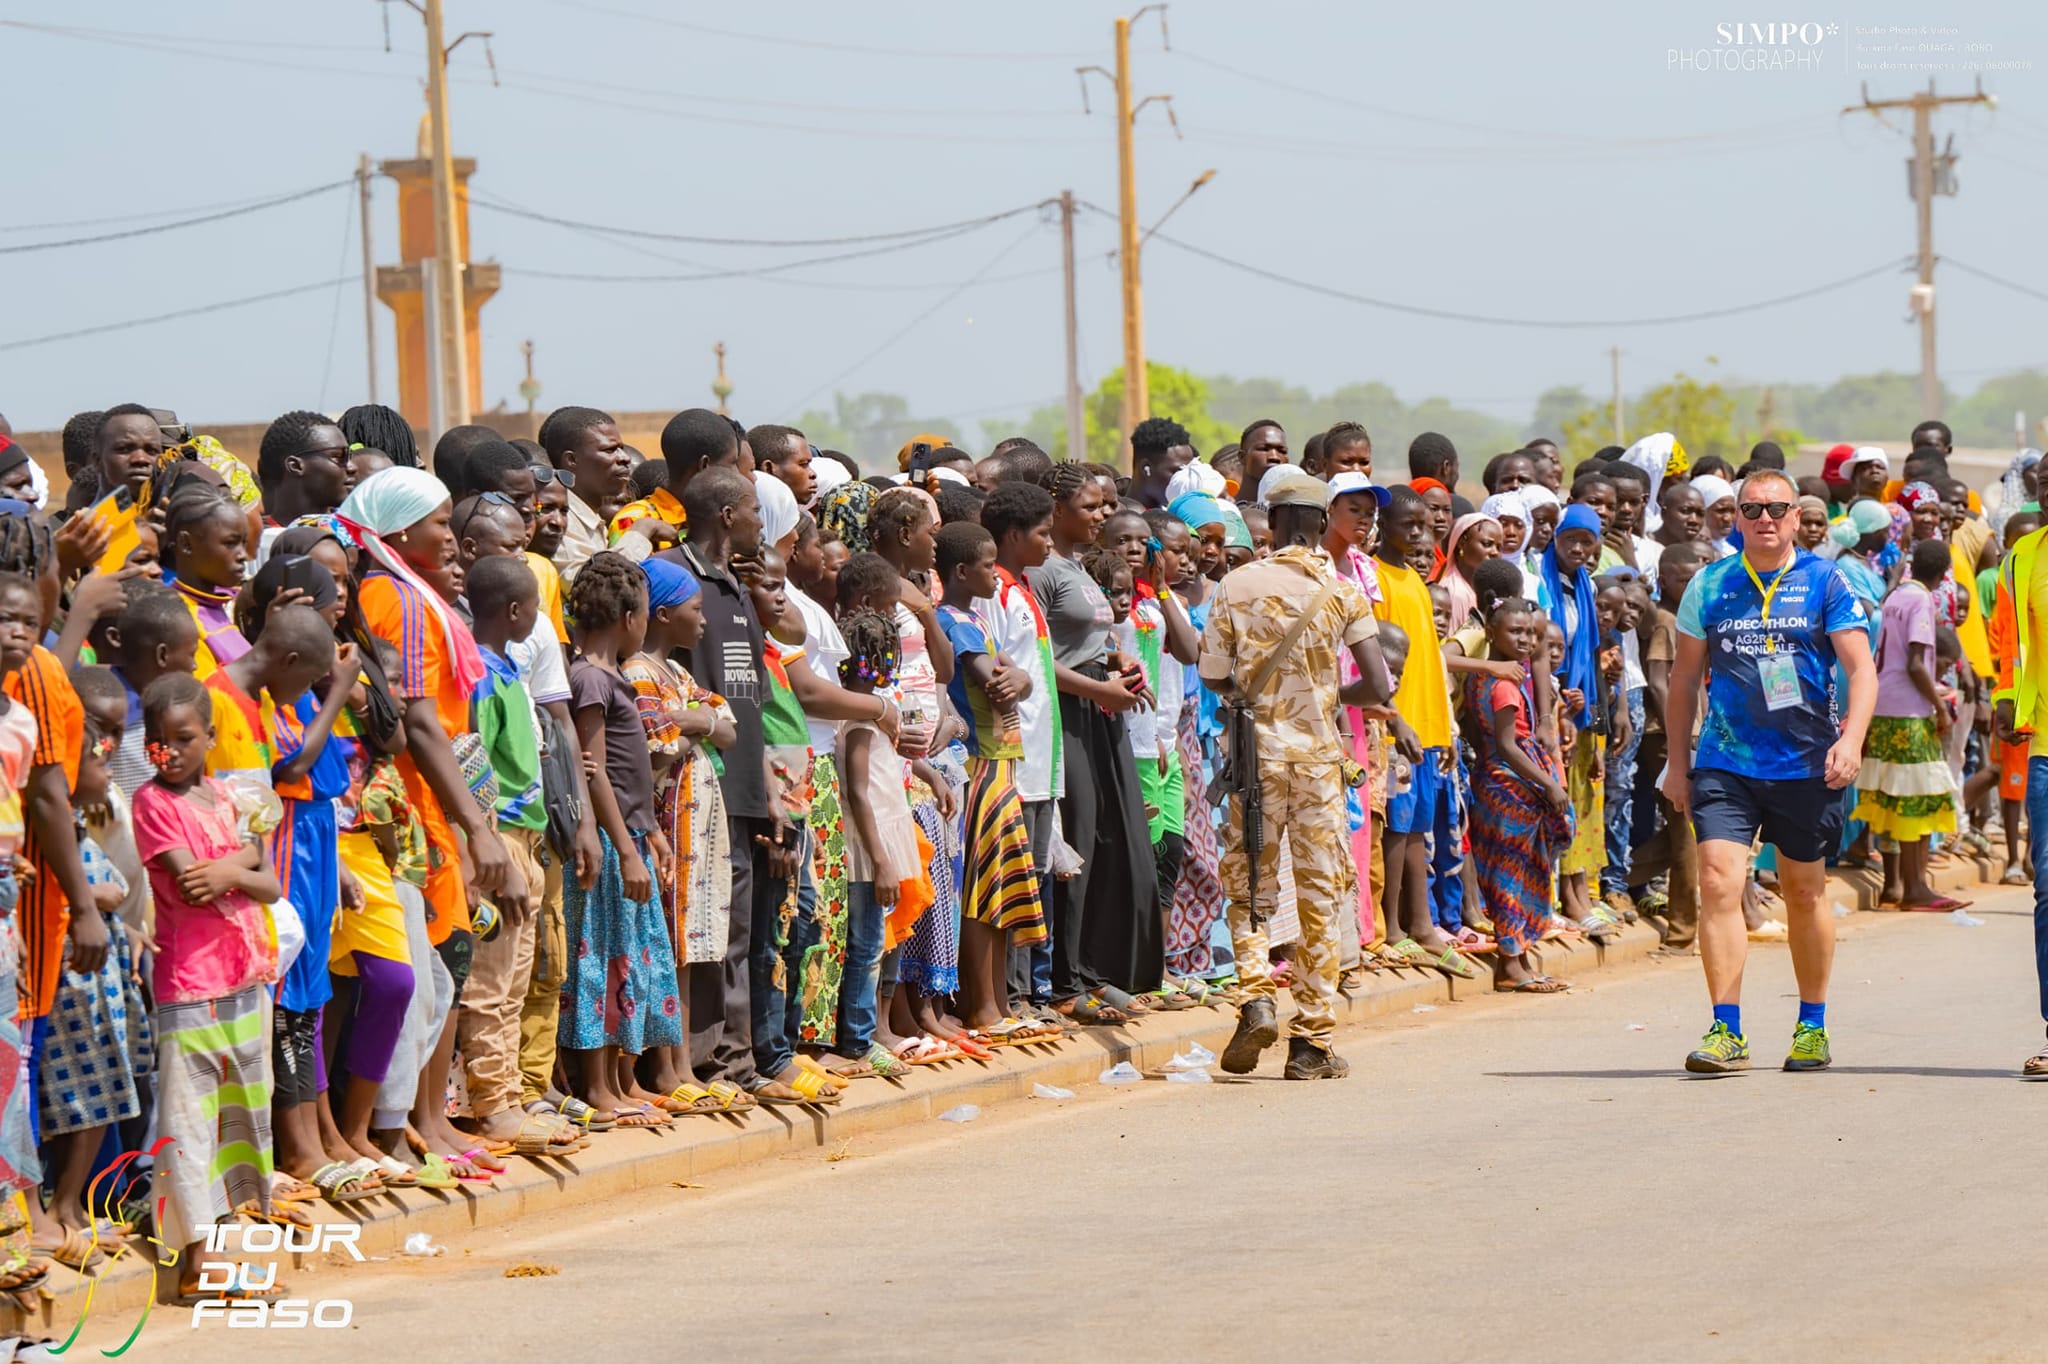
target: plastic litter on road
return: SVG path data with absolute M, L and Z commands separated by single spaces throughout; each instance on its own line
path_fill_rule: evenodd
M 1411 1012 L 1417 1014 L 1421 1014 L 1435 1011 L 1437 1006 L 1422 1004 L 1414 1005 Z
M 1074 1091 L 1060 1087 L 1036 1083 L 1032 1091 L 1033 1097 L 1051 1100 L 1069 1100 L 1076 1097 Z
M 1641 1032 L 1647 1030 L 1647 1023 L 1634 1022 L 1626 1025 L 1627 1030 L 1633 1032 Z
M 982 1111 L 978 1105 L 964 1104 L 949 1109 L 937 1116 L 939 1121 L 953 1123 L 967 1123 L 979 1118 Z
M 1142 1082 L 1143 1076 L 1129 1061 L 1123 1061 L 1099 1074 L 1098 1079 L 1100 1083 L 1107 1085 L 1126 1085 Z
M 1983 919 L 1970 915 L 1964 908 L 1957 908 L 1949 916 L 1951 921 L 1962 926 L 1980 926 L 1984 923 Z
M 1207 1084 L 1212 1082 L 1212 1077 L 1206 1069 L 1190 1069 L 1169 1072 L 1165 1077 L 1168 1082 L 1178 1083 Z
M 416 1232 L 407 1236 L 403 1244 L 403 1254 L 410 1257 L 429 1258 L 446 1255 L 446 1248 L 434 1242 L 428 1233 Z

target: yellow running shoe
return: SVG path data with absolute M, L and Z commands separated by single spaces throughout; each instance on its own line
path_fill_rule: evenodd
M 1802 1022 L 1797 1026 L 1791 1048 L 1783 1067 L 1786 1071 L 1803 1071 L 1827 1069 L 1831 1064 L 1828 1033 L 1824 1027 Z
M 1750 1057 L 1745 1036 L 1731 1032 L 1724 1023 L 1716 1021 L 1705 1035 L 1699 1048 L 1688 1055 L 1685 1061 L 1685 1069 L 1690 1072 L 1709 1074 L 1729 1073 L 1749 1069 Z

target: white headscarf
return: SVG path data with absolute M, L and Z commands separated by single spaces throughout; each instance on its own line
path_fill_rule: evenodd
M 1671 432 L 1659 432 L 1643 438 L 1631 445 L 1621 457 L 1623 462 L 1644 472 L 1651 483 L 1644 511 L 1644 529 L 1646 533 L 1655 531 L 1661 524 L 1660 490 L 1676 439 Z
M 1227 483 L 1223 475 L 1206 462 L 1196 460 L 1185 465 L 1170 478 L 1165 491 L 1165 502 L 1169 507 L 1182 496 L 1190 492 L 1197 492 L 1220 498 L 1226 494 Z
M 1529 504 L 1520 489 L 1493 494 L 1486 498 L 1479 508 L 1481 514 L 1499 523 L 1503 517 L 1516 519 L 1523 527 L 1520 543 L 1509 545 L 1503 540 L 1501 555 L 1508 557 L 1518 556 L 1528 539 L 1530 516 Z
M 762 521 L 762 543 L 771 546 L 779 542 L 795 528 L 801 514 L 792 492 L 781 479 L 763 470 L 756 470 L 753 475 Z
M 462 695 L 468 696 L 485 671 L 470 631 L 436 591 L 384 542 L 386 537 L 408 530 L 451 500 L 447 487 L 434 475 L 420 468 L 396 466 L 377 472 L 357 486 L 333 513 L 361 549 L 385 570 L 414 589 L 441 624 L 451 660 L 451 671 Z
M 816 488 L 816 495 L 813 505 L 818 505 L 831 492 L 851 481 L 854 477 L 839 460 L 815 457 L 811 466 Z
M 1735 496 L 1735 488 L 1730 482 L 1715 475 L 1703 475 L 1691 478 L 1691 484 L 1701 497 L 1703 510 L 1710 509 L 1721 500 Z

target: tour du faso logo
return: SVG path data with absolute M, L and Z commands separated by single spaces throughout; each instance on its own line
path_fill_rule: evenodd
M 362 1227 L 356 1224 L 281 1227 L 274 1224 L 215 1223 L 206 1227 L 196 1259 L 196 1291 L 181 1300 L 190 1307 L 190 1326 L 216 1321 L 232 1328 L 277 1329 L 345 1329 L 353 1323 L 353 1302 L 348 1299 L 295 1299 L 277 1293 L 276 1263 L 247 1264 L 237 1254 L 274 1255 L 344 1254 L 358 1264 L 367 1260 L 359 1246 Z M 86 1203 L 97 1215 L 102 1208 L 112 1217 L 111 1191 L 121 1186 L 124 1170 L 134 1180 L 141 1156 L 160 1163 L 170 1159 L 167 1136 L 144 1151 L 124 1151 L 86 1190 Z M 53 1355 L 63 1355 L 75 1345 L 91 1316 L 99 1278 L 89 1275 L 77 1318 L 66 1340 L 50 1349 Z M 183 1252 L 153 1235 L 148 1238 L 157 1270 L 180 1272 Z M 136 1343 L 155 1306 L 153 1296 L 120 1346 L 98 1351 L 103 1358 L 118 1359 Z M 166 1201 L 160 1196 L 152 1200 L 155 1225 L 162 1225 Z
M 1696 46 L 1667 48 L 1666 70 L 1705 71 L 1819 71 L 1825 58 L 1827 40 L 1839 36 L 1838 24 L 1815 21 L 1776 20 L 1763 22 L 1725 21 L 1714 24 L 1711 42 Z

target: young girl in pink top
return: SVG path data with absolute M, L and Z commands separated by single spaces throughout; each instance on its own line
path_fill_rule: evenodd
M 155 1016 L 158 1051 L 158 1131 L 171 1144 L 157 1157 L 155 1195 L 166 1200 L 159 1233 L 166 1244 L 181 1250 L 180 1300 L 223 1296 L 198 1290 L 199 1253 L 208 1225 L 244 1211 L 266 1214 L 272 1165 L 269 998 L 265 986 L 277 979 L 277 950 L 265 905 L 282 894 L 262 840 L 239 836 L 233 800 L 223 783 L 204 774 L 213 732 L 208 691 L 190 674 L 168 674 L 151 683 L 142 697 L 147 755 L 158 774 L 134 795 L 133 824 L 138 855 L 147 870 L 156 906 Z M 283 1291 L 275 1287 L 232 1296 L 273 1298 Z

